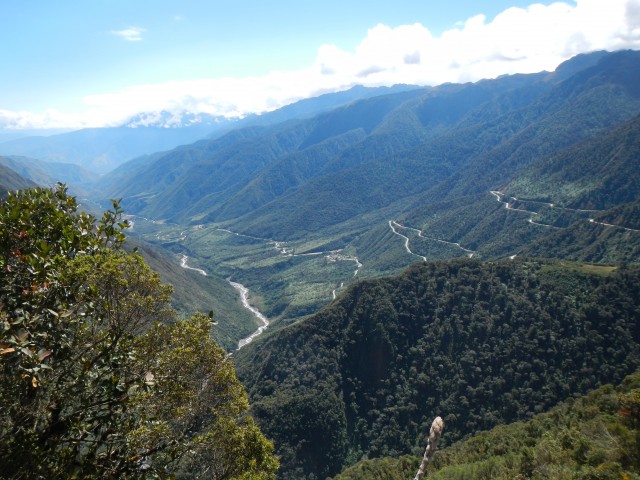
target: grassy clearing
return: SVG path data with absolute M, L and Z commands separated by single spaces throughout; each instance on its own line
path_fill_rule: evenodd
M 565 268 L 587 274 L 591 274 L 603 276 L 609 276 L 615 272 L 618 267 L 613 265 L 606 265 L 583 263 L 561 262 L 559 263 Z

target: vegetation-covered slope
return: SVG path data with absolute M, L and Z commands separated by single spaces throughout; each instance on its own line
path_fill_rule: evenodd
M 635 201 L 640 198 L 640 115 L 635 117 L 612 130 L 605 135 L 588 140 L 536 162 L 510 182 L 504 192 L 517 198 L 552 202 L 559 206 L 577 209 L 604 210 L 623 204 Z
M 74 164 L 66 163 L 47 162 L 26 157 L 6 156 L 0 156 L 0 164 L 7 166 L 38 185 L 47 186 L 53 186 L 58 182 L 74 185 L 73 192 L 83 192 L 85 187 L 95 181 L 97 176 Z
M 236 290 L 224 279 L 211 275 L 204 276 L 199 273 L 180 267 L 180 257 L 169 251 L 164 251 L 159 247 L 153 246 L 130 237 L 127 241 L 127 248 L 138 248 L 137 252 L 153 270 L 159 274 L 162 280 L 172 284 L 173 290 L 171 297 L 171 304 L 181 316 L 188 317 L 197 312 L 207 313 L 212 312 L 215 323 L 211 333 L 216 342 L 227 351 L 236 350 L 238 339 L 249 336 L 256 329 L 254 316 L 238 302 Z
M 445 240 L 458 242 L 485 258 L 518 254 L 596 262 L 639 262 L 640 241 L 636 207 L 640 194 L 640 117 L 636 117 L 595 137 L 577 143 L 550 156 L 540 157 L 527 168 L 513 174 L 503 187 L 495 184 L 493 195 L 489 191 L 456 199 L 427 202 L 423 196 L 414 202 L 421 205 L 405 215 L 407 225 L 423 230 L 427 235 Z M 416 253 L 430 257 L 428 247 L 416 238 L 412 243 Z
M 509 76 L 474 83 L 421 89 L 402 89 L 296 118 L 283 111 L 268 116 L 287 120 L 281 123 L 258 122 L 219 137 L 137 159 L 100 180 L 104 197 L 121 198 L 128 213 L 142 215 L 147 223 L 144 240 L 163 243 L 178 259 L 183 251 L 193 264 L 220 278 L 232 277 L 250 289 L 252 301 L 271 321 L 271 331 L 318 311 L 355 280 L 397 273 L 417 261 L 463 257 L 490 259 L 520 256 L 567 258 L 578 261 L 639 263 L 640 235 L 626 218 L 632 216 L 638 183 L 637 153 L 640 104 L 640 52 L 626 51 L 579 56 L 559 66 L 556 72 Z M 230 311 L 240 305 L 233 301 L 220 309 Z M 188 235 L 176 235 L 168 246 L 167 235 L 186 231 Z M 319 101 L 328 106 L 331 97 Z M 612 222 L 623 229 L 603 225 Z
M 620 386 L 606 385 L 578 399 L 571 398 L 549 412 L 536 415 L 531 420 L 498 427 L 481 433 L 436 453 L 427 478 L 439 480 L 504 480 L 542 478 L 587 480 L 591 479 L 614 480 L 636 478 L 640 472 L 640 371 L 626 377 Z M 418 457 L 405 456 L 401 458 L 385 458 L 362 461 L 336 476 L 333 480 L 405 480 L 414 477 L 419 461 Z
M 640 366 L 640 270 L 635 269 L 517 260 L 485 263 L 471 260 L 415 265 L 397 278 L 357 283 L 333 304 L 308 320 L 280 330 L 237 355 L 239 376 L 249 389 L 255 416 L 282 456 L 281 478 L 323 478 L 366 455 L 373 457 L 413 452 L 424 443 L 424 436 L 435 414 L 446 418 L 448 442 L 501 423 L 524 419 L 548 409 L 569 395 L 585 392 L 604 383 L 617 382 Z
M 25 178 L 12 169 L 0 163 L 0 198 L 4 198 L 11 191 L 21 190 L 22 189 L 36 187 L 35 183 Z
M 627 51 L 610 53 L 602 52 L 571 59 L 552 73 L 508 76 L 476 83 L 401 91 L 358 101 L 306 118 L 236 129 L 221 137 L 138 159 L 104 178 L 103 195 L 122 199 L 126 210 L 156 222 L 145 239 L 157 242 L 172 223 L 203 228 L 171 248 L 184 250 L 202 268 L 225 279 L 232 275 L 250 289 L 257 306 L 272 320 L 272 330 L 315 312 L 356 279 L 395 274 L 416 261 L 472 256 L 487 259 L 518 255 L 549 256 L 584 261 L 637 263 L 640 238 L 630 230 L 616 232 L 590 220 L 636 200 L 638 117 L 640 110 L 640 52 Z M 272 247 L 276 241 L 290 252 L 315 253 L 320 256 L 284 255 Z M 333 250 L 352 261 L 335 269 Z M 592 230 L 593 246 L 583 246 L 584 230 Z M 249 235 L 240 243 L 238 237 L 223 231 Z M 618 214 L 618 225 L 629 227 Z

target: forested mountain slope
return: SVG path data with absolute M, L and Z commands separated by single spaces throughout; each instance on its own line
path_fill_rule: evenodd
M 252 304 L 271 320 L 270 332 L 315 313 L 356 280 L 397 274 L 415 262 L 466 257 L 485 259 L 531 257 L 549 257 L 601 263 L 640 263 L 640 233 L 637 220 L 639 173 L 640 51 L 597 52 L 569 60 L 552 72 L 508 76 L 467 84 L 448 84 L 430 88 L 402 88 L 298 118 L 279 112 L 268 114 L 272 119 L 282 115 L 286 122 L 257 124 L 233 130 L 222 136 L 139 158 L 100 179 L 102 198 L 122 198 L 127 213 L 137 214 L 134 232 L 151 242 L 159 242 L 177 258 L 187 254 L 195 266 L 221 279 L 231 278 L 250 289 Z M 327 106 L 333 97 L 317 100 Z M 305 110 L 304 104 L 287 108 Z
M 533 164 L 508 183 L 504 191 L 508 195 L 524 199 L 552 202 L 557 205 L 575 209 L 604 210 L 640 199 L 640 114 L 601 136 L 586 140 L 572 147 L 543 158 Z
M 4 198 L 9 191 L 11 191 L 29 188 L 36 186 L 36 184 L 20 175 L 14 170 L 0 163 L 0 198 Z
M 227 203 L 257 177 L 276 162 L 283 160 L 286 169 L 288 155 L 311 148 L 311 152 L 303 152 L 313 156 L 313 145 L 325 142 L 323 156 L 329 155 L 333 149 L 338 153 L 363 137 L 353 129 L 362 128 L 365 135 L 367 126 L 354 125 L 350 107 L 343 107 L 348 110 L 339 121 L 343 124 L 329 134 L 322 131 L 323 118 L 332 112 L 313 119 L 287 122 L 273 126 L 257 126 L 236 130 L 218 139 L 176 149 L 130 173 L 128 181 L 114 186 L 108 193 L 115 196 L 123 196 L 134 212 L 148 216 L 176 220 L 194 217 L 201 220 L 206 214 L 227 218 L 248 213 L 258 205 L 241 202 L 233 213 L 225 213 L 229 208 Z M 417 94 L 410 91 L 390 96 L 377 97 L 362 101 L 371 107 L 366 109 L 368 128 L 380 122 L 394 105 L 387 97 L 391 97 L 395 100 Z M 290 187 L 285 184 L 281 188 L 286 190 Z M 363 109 L 362 104 L 356 113 Z M 108 175 L 104 181 L 109 183 Z
M 640 256 L 640 202 L 636 201 L 598 214 L 591 214 L 594 218 L 576 222 L 566 229 L 561 229 L 532 243 L 524 248 L 521 253 L 526 256 L 542 256 L 594 262 L 622 263 L 631 262 L 637 263 Z
M 171 299 L 171 304 L 181 317 L 187 317 L 195 312 L 201 312 L 205 314 L 212 312 L 215 324 L 212 329 L 211 334 L 217 343 L 227 351 L 234 351 L 237 347 L 237 339 L 249 336 L 255 329 L 252 314 L 237 301 L 237 293 L 225 280 L 215 276 L 196 274 L 186 269 L 177 267 L 179 260 L 172 252 L 165 251 L 160 247 L 152 245 L 130 236 L 127 240 L 127 249 L 135 248 L 137 252 L 154 271 L 158 273 L 163 281 L 170 282 L 173 288 Z
M 502 423 L 525 419 L 547 409 L 571 395 L 583 393 L 604 383 L 617 382 L 640 366 L 640 269 L 519 260 L 492 262 L 462 260 L 415 265 L 398 277 L 357 283 L 335 302 L 309 319 L 276 332 L 236 355 L 239 376 L 248 388 L 255 416 L 282 456 L 281 478 L 321 478 L 335 474 L 364 455 L 375 457 L 409 453 L 423 445 L 425 433 L 435 415 L 442 415 L 447 423 L 447 443 Z
M 103 198 L 122 198 L 125 209 L 163 230 L 173 223 L 189 228 L 200 224 L 204 229 L 166 247 L 189 255 L 205 270 L 223 278 L 232 276 L 251 290 L 254 304 L 272 320 L 272 330 L 317 311 L 354 280 L 398 273 L 414 262 L 471 256 L 486 259 L 528 255 L 596 262 L 639 263 L 640 235 L 620 212 L 631 216 L 638 182 L 638 116 L 640 112 L 640 52 L 624 51 L 579 56 L 559 66 L 556 72 L 509 76 L 467 84 L 407 90 L 356 101 L 314 116 L 236 129 L 223 136 L 140 158 L 121 167 L 100 180 Z M 166 237 L 164 233 L 148 231 L 147 241 Z M 286 245 L 286 254 L 267 246 Z M 607 227 L 612 214 L 619 228 Z
M 27 157 L 9 156 L 0 156 L 0 164 L 5 165 L 36 184 L 44 186 L 52 186 L 59 182 L 73 185 L 73 191 L 77 194 L 83 191 L 87 186 L 96 181 L 98 176 L 74 164 L 68 163 L 47 162 Z
M 517 170 L 507 179 L 479 193 L 456 198 L 428 201 L 423 195 L 414 200 L 414 207 L 399 220 L 433 237 L 458 242 L 485 258 L 500 256 L 521 255 L 561 258 L 594 262 L 639 262 L 640 234 L 636 211 L 640 193 L 640 116 L 636 116 L 627 122 L 550 155 L 539 157 L 525 168 Z M 415 239 L 412 244 L 416 253 L 434 258 L 429 248 L 434 246 Z
M 616 387 L 608 384 L 578 399 L 571 398 L 548 413 L 538 414 L 528 421 L 494 428 L 437 452 L 427 478 L 441 480 L 460 480 L 470 478 L 477 480 L 510 480 L 518 478 L 589 479 L 620 479 L 633 478 L 640 470 L 640 372 L 635 372 Z M 338 475 L 333 480 L 405 480 L 414 477 L 420 461 L 419 457 L 405 456 L 401 458 L 386 458 L 362 461 Z

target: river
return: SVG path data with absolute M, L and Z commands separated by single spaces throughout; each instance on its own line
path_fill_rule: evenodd
M 255 317 L 259 319 L 262 324 L 256 331 L 247 337 L 240 340 L 239 339 L 237 351 L 243 347 L 252 342 L 254 338 L 255 338 L 264 332 L 269 325 L 269 320 L 256 308 L 251 305 L 248 300 L 249 290 L 242 284 L 228 280 L 231 285 L 240 292 L 242 305 L 247 309 L 253 313 Z

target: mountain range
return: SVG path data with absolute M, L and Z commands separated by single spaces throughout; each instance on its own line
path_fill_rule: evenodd
M 577 207 L 589 201 L 571 196 L 580 192 L 557 191 L 558 181 L 563 181 L 570 170 L 584 177 L 597 177 L 597 172 L 580 168 L 581 149 L 590 149 L 589 141 L 606 146 L 610 128 L 632 119 L 640 110 L 638 52 L 621 52 L 607 55 L 599 53 L 569 61 L 553 73 L 510 76 L 475 83 L 409 90 L 358 101 L 310 118 L 271 125 L 241 128 L 217 138 L 123 165 L 124 177 L 117 169 L 102 179 L 99 187 L 104 196 L 122 197 L 128 210 L 154 218 L 182 223 L 223 222 L 245 233 L 287 239 L 301 237 L 350 221 L 358 223 L 357 217 L 390 208 L 418 220 L 411 207 L 481 195 L 491 200 L 490 190 L 498 190 L 510 184 L 514 190 L 528 180 L 519 174 L 531 176 L 573 154 L 574 164 L 557 173 L 548 191 L 523 190 L 567 207 Z M 591 193 L 599 209 L 617 205 L 616 201 L 600 201 L 607 192 L 606 185 Z M 625 177 L 632 186 L 636 169 L 626 163 L 625 171 L 609 169 L 609 175 Z
M 553 72 L 506 76 L 474 83 L 419 87 L 407 85 L 374 89 L 360 87 L 299 102 L 270 113 L 221 124 L 196 142 L 132 158 L 99 177 L 80 168 L 10 156 L 2 163 L 40 184 L 62 179 L 92 201 L 120 197 L 127 213 L 137 215 L 136 228 L 130 232 L 167 249 L 177 262 L 185 253 L 196 266 L 222 278 L 233 277 L 251 288 L 254 303 L 272 320 L 272 328 L 291 323 L 319 310 L 353 280 L 398 273 L 414 262 L 472 256 L 483 259 L 519 256 L 565 258 L 578 261 L 638 263 L 639 204 L 640 52 L 622 51 L 582 54 L 562 64 Z M 79 131 L 48 138 L 79 151 L 86 140 L 101 138 L 90 147 L 97 153 L 127 137 L 139 149 L 161 146 L 150 139 L 166 134 L 166 144 L 182 130 L 141 126 Z M 268 245 L 286 245 L 283 255 Z M 201 229 L 183 237 L 179 232 L 197 227 Z M 159 230 L 177 230 L 173 236 Z M 40 148 L 37 140 L 30 151 Z
M 554 72 L 505 76 L 473 83 L 352 90 L 299 102 L 286 108 L 197 133 L 197 141 L 177 140 L 179 130 L 145 126 L 152 118 L 140 116 L 132 125 L 111 130 L 72 132 L 46 141 L 22 139 L 25 151 L 7 150 L 1 143 L 0 184 L 7 190 L 64 178 L 94 202 L 119 197 L 132 222 L 128 235 L 168 281 L 176 280 L 180 309 L 215 307 L 214 335 L 230 351 L 256 328 L 259 321 L 243 311 L 230 281 L 249 287 L 251 304 L 269 318 L 269 328 L 233 356 L 262 429 L 275 441 L 282 462 L 281 479 L 318 479 L 333 475 L 364 458 L 419 453 L 432 416 L 444 415 L 450 443 L 499 424 L 528 419 L 567 399 L 609 382 L 616 382 L 640 367 L 640 300 L 637 287 L 640 252 L 640 51 L 583 54 L 560 65 Z M 66 163 L 85 142 L 94 149 L 80 162 L 95 172 L 48 162 L 61 152 Z M 95 161 L 112 147 L 125 153 L 99 167 Z
M 357 278 L 352 275 L 328 273 L 321 264 L 301 270 L 302 255 L 334 251 L 361 264 L 357 279 L 398 273 L 415 261 L 472 256 L 485 259 L 529 255 L 598 262 L 638 262 L 637 208 L 640 165 L 637 153 L 640 106 L 640 52 L 598 52 L 573 58 L 551 72 L 508 76 L 472 83 L 385 91 L 307 116 L 237 128 L 221 136 L 135 159 L 102 176 L 94 186 L 94 197 L 121 198 L 127 211 L 161 224 L 202 225 L 206 231 L 170 247 L 200 261 L 199 266 L 225 277 L 234 276 L 249 285 L 260 308 L 275 322 L 288 323 L 314 312 L 331 301 L 331 294 Z M 296 257 L 274 257 L 265 265 L 257 257 L 241 266 L 234 258 L 250 254 L 239 244 L 228 257 L 211 244 L 224 229 L 256 240 L 286 242 Z
M 14 132 L 0 133 L 0 155 L 29 157 L 49 162 L 75 164 L 95 174 L 103 174 L 136 157 L 172 149 L 179 145 L 188 144 L 204 138 L 215 138 L 233 129 L 253 125 L 268 125 L 298 118 L 309 117 L 352 101 L 391 92 L 401 91 L 411 86 L 398 85 L 393 87 L 366 88 L 357 86 L 345 91 L 302 100 L 267 114 L 253 114 L 242 117 L 226 117 L 185 111 L 173 112 L 166 111 L 142 112 L 116 127 L 90 128 L 48 135 L 38 134 L 21 136 Z

